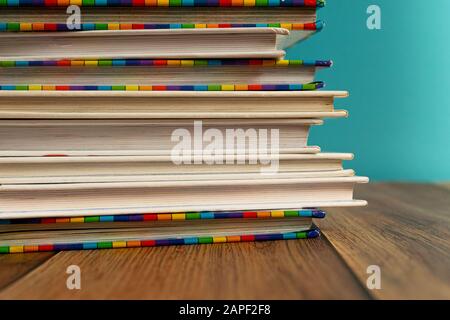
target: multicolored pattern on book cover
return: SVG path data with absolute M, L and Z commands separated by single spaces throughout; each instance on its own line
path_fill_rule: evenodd
M 293 31 L 298 31 L 302 30 L 309 31 L 318 31 L 322 29 L 325 24 L 321 21 L 309 23 L 269 23 L 247 24 L 234 24 L 226 23 L 218 24 L 184 23 L 156 24 L 146 23 L 142 24 L 132 23 L 81 23 L 78 29 L 70 29 L 66 23 L 30 23 L 8 22 L 6 23 L 0 22 L 0 32 L 41 32 L 72 31 L 83 31 L 106 30 L 144 30 L 167 29 L 189 29 L 212 28 L 265 28 L 269 27 L 278 28 L 282 28 Z
M 253 219 L 276 218 L 284 218 L 299 217 L 323 219 L 326 214 L 324 211 L 316 209 L 304 209 L 302 210 L 277 210 L 255 211 L 231 211 L 209 212 L 196 212 L 174 213 L 158 213 L 136 214 L 112 215 L 72 217 L 61 218 L 56 217 L 46 218 L 12 219 L 0 219 L 0 225 L 21 224 L 42 224 L 65 223 L 83 223 L 106 222 L 128 222 L 151 221 L 171 221 L 209 219 Z
M 316 238 L 321 235 L 318 228 L 305 231 L 286 233 L 265 234 L 253 235 L 244 235 L 213 237 L 201 237 L 175 238 L 156 240 L 141 240 L 119 241 L 92 242 L 86 243 L 65 243 L 38 245 L 0 246 L 0 254 L 52 251 L 83 250 L 103 249 L 122 248 L 151 247 L 159 246 L 180 245 L 205 244 L 221 243 L 242 242 L 267 241 Z
M 6 60 L 0 61 L 0 68 L 19 67 L 119 67 L 127 66 L 146 67 L 205 67 L 238 66 L 279 67 L 301 67 L 305 66 L 328 67 L 332 66 L 332 61 L 328 60 L 284 60 L 262 59 L 221 59 L 174 60 L 150 59 L 107 59 L 94 60 L 90 59 L 88 60 L 51 60 L 29 61 L 14 61 Z M 0 90 L 15 90 L 72 91 L 98 91 L 186 91 L 308 91 L 320 89 L 324 87 L 324 83 L 320 81 L 310 83 L 299 84 L 215 84 L 169 85 L 160 85 L 156 84 L 142 85 L 129 84 L 125 85 L 81 85 L 59 84 L 46 85 L 36 84 L 8 84 L 0 85 Z
M 128 7 L 209 7 L 311 7 L 313 8 L 325 6 L 325 0 L 0 0 L 0 6 L 17 7 L 66 7 L 70 5 L 86 6 L 109 7 L 115 6 Z
M 0 85 L 0 90 L 17 91 L 30 91 L 34 90 L 49 91 L 308 91 L 320 89 L 324 87 L 324 82 L 312 82 L 314 83 L 302 84 L 246 84 L 216 84 L 182 85 Z
M 303 217 L 316 218 L 320 219 L 325 217 L 325 212 L 317 209 L 304 209 L 302 210 L 280 210 L 256 211 L 201 212 L 173 213 L 155 214 L 157 213 L 102 216 L 90 216 L 66 218 L 4 219 L 0 221 L 0 225 L 33 224 L 78 223 L 126 222 L 161 221 L 174 221 L 208 219 L 261 219 L 280 218 Z M 299 239 L 314 238 L 320 235 L 319 229 L 315 228 L 310 230 L 297 232 L 250 235 L 244 235 L 224 236 L 216 237 L 212 236 L 179 238 L 174 238 L 154 240 L 105 241 L 81 243 L 68 243 L 28 245 L 2 246 L 0 241 L 0 253 L 16 253 L 50 251 L 81 250 L 90 249 L 128 248 L 162 246 L 175 245 L 204 244 L 258 241 Z
M 45 66 L 52 67 L 59 66 L 64 67 L 73 66 L 96 67 L 148 66 L 152 67 L 203 67 L 208 66 L 212 67 L 227 66 L 251 66 L 274 67 L 297 67 L 305 66 L 328 67 L 332 66 L 332 60 L 294 60 L 254 59 L 196 59 L 190 60 L 184 59 L 182 60 L 166 59 L 93 59 L 83 60 L 79 59 L 73 60 L 65 59 L 67 60 L 44 60 L 28 61 L 20 60 L 16 61 L 6 60 L 0 60 L 0 67 L 22 67 Z

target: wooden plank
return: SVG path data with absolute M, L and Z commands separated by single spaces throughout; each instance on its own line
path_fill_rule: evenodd
M 371 298 L 325 239 L 311 239 L 253 243 L 243 243 L 106 250 L 61 252 L 45 263 L 0 293 L 1 299 L 76 299 L 80 298 L 91 299 L 246 299 L 363 299 Z M 66 268 L 74 263 L 82 269 L 82 290 L 67 290 L 66 285 Z
M 391 299 L 450 299 L 450 193 L 447 189 L 433 185 L 409 184 L 370 184 L 358 186 L 357 198 L 369 200 L 369 206 L 365 208 L 329 209 L 327 218 L 319 223 L 324 234 L 364 285 L 368 276 L 365 269 L 370 265 L 378 265 L 381 269 L 381 290 L 372 290 L 371 294 L 376 298 Z
M 43 252 L 39 253 L 19 254 L 0 254 L 0 290 L 4 288 L 23 276 L 43 263 L 47 260 L 54 255 L 54 253 Z

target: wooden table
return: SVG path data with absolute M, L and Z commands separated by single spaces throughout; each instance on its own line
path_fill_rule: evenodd
M 398 183 L 358 185 L 357 198 L 369 200 L 370 206 L 363 208 L 329 209 L 327 218 L 319 223 L 324 235 L 320 239 L 249 243 L 86 251 L 0 255 L 0 298 L 93 299 L 115 298 L 120 299 L 358 299 L 433 298 L 450 300 L 450 185 L 399 184 Z M 82 273 L 82 290 L 67 290 L 66 285 L 66 268 L 73 264 L 80 266 Z M 366 285 L 367 275 L 366 270 L 369 265 L 378 265 L 381 269 L 381 290 L 369 290 Z

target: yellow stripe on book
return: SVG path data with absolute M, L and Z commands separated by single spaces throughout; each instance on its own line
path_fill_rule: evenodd
M 120 24 L 118 23 L 109 23 L 108 26 L 108 30 L 120 30 Z
M 127 247 L 127 242 L 123 241 L 116 241 L 112 243 L 113 248 L 123 248 Z
M 169 6 L 169 0 L 157 0 L 158 6 Z
M 24 247 L 22 246 L 10 246 L 9 251 L 11 253 L 20 253 L 24 252 Z
M 28 88 L 28 90 L 42 90 L 42 86 L 40 85 L 29 85 Z
M 186 215 L 181 213 L 182 214 L 172 214 L 172 219 L 175 220 L 184 220 L 186 219 Z
M 184 66 L 194 66 L 194 60 L 181 60 L 181 65 Z
M 249 6 L 254 7 L 255 5 L 255 0 L 244 0 L 243 3 L 244 1 L 244 6 Z
M 289 60 L 278 60 L 277 62 L 276 60 L 276 65 L 279 66 L 288 66 L 289 64 Z
M 32 31 L 32 23 L 21 23 L 20 26 L 20 31 Z
M 72 217 L 74 218 L 70 218 L 70 222 L 73 223 L 84 223 L 84 217 Z
M 271 214 L 272 217 L 275 218 L 283 218 L 284 216 L 284 211 L 272 211 Z
M 137 91 L 139 90 L 139 86 L 135 85 L 126 85 L 125 89 L 127 90 L 125 91 Z
M 235 86 L 233 85 L 222 85 L 221 88 L 222 86 L 222 91 L 234 91 Z
M 98 64 L 98 60 L 85 60 L 84 64 L 86 65 L 84 66 L 97 66 Z
M 82 4 L 83 0 L 70 0 L 70 5 L 73 5 L 82 6 Z
M 213 237 L 213 243 L 222 243 L 227 242 L 227 238 L 225 237 Z

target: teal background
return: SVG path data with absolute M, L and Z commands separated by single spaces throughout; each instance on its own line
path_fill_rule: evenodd
M 450 0 L 425 1 L 421 0 L 328 0 L 326 6 L 319 10 L 319 18 L 327 24 L 321 32 L 289 49 L 287 58 L 294 59 L 310 58 L 317 59 L 333 59 L 333 68 L 318 72 L 317 79 L 325 81 L 327 90 L 349 90 L 350 98 L 336 100 L 336 108 L 349 110 L 349 118 L 327 119 L 324 125 L 312 129 L 310 144 L 320 145 L 323 151 L 348 152 L 355 153 L 355 160 L 346 163 L 346 167 L 355 169 L 359 175 L 367 175 L 373 180 L 450 181 Z M 381 30 L 369 30 L 366 25 L 367 7 L 372 4 L 380 5 L 381 11 Z

